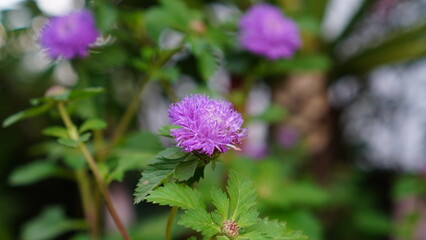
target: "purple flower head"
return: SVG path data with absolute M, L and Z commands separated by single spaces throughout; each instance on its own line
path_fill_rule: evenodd
M 272 60 L 280 58 L 288 58 L 292 57 L 294 53 L 300 46 L 301 42 L 297 26 L 291 19 L 285 18 L 280 10 L 272 5 L 264 4 L 257 4 L 249 9 L 247 13 L 241 18 L 239 23 L 240 29 L 240 42 L 243 47 L 253 53 L 264 56 Z
M 50 19 L 43 27 L 40 33 L 39 40 L 41 47 L 46 50 L 49 57 L 53 59 L 61 57 L 67 59 L 71 59 L 77 57 L 85 57 L 88 53 L 89 46 L 95 42 L 99 35 L 98 31 L 96 27 L 94 18 L 92 14 L 89 10 L 81 10 L 72 12 L 67 15 Z
M 241 114 L 234 110 L 232 104 L 224 100 L 215 100 L 203 95 L 189 95 L 179 102 L 171 105 L 169 111 L 169 117 L 172 124 L 181 126 L 181 128 L 171 130 L 171 134 L 175 139 L 177 145 L 187 152 L 191 152 L 195 151 L 202 154 L 206 154 L 210 156 L 216 151 L 222 153 L 226 152 L 229 148 L 240 150 L 237 146 L 245 136 L 246 129 L 241 128 L 243 121 Z

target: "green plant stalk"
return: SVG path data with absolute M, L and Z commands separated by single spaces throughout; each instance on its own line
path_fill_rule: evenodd
M 174 206 L 172 208 L 168 217 L 166 228 L 165 236 L 165 240 L 171 240 L 172 233 L 172 229 L 174 221 L 174 219 L 176 215 L 178 208 Z
M 85 218 L 87 219 L 90 231 L 91 239 L 95 240 L 99 239 L 99 231 L 97 217 L 97 210 L 93 201 L 93 196 L 91 193 L 90 182 L 86 172 L 85 169 L 81 169 L 76 171 L 76 177 L 78 184 L 82 202 Z
M 94 159 L 87 147 L 83 142 L 80 142 L 77 147 L 81 152 L 86 160 L 95 178 L 96 183 L 100 192 L 104 199 L 106 206 L 110 213 L 110 214 L 122 236 L 126 240 L 131 240 L 123 224 L 118 215 L 113 203 L 107 187 L 103 177 L 98 169 Z M 69 136 L 74 140 L 78 140 L 79 136 L 78 132 L 76 128 L 72 122 L 70 117 L 65 107 L 63 102 L 58 102 L 57 105 L 58 110 L 63 121 L 68 130 Z
M 111 141 L 108 149 L 113 146 L 119 141 L 126 130 L 127 130 L 128 126 L 132 120 L 138 109 L 139 104 L 141 100 L 141 96 L 146 85 L 147 81 L 146 79 L 143 79 L 136 94 L 134 96 L 130 104 L 126 110 L 126 111 L 120 120 L 117 127 L 114 132 L 113 132 Z

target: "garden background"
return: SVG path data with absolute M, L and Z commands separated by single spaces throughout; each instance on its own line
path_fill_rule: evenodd
M 268 1 L 296 23 L 302 44 L 294 55 L 281 59 L 271 59 L 251 53 L 242 47 L 238 39 L 239 29 L 238 21 L 250 7 L 261 2 L 244 0 L 226 1 L 169 1 L 104 0 L 100 1 L 60 0 L 0 0 L 0 120 L 5 120 L 9 116 L 30 107 L 30 99 L 42 97 L 51 86 L 59 85 L 72 89 L 92 89 L 93 96 L 73 102 L 69 107 L 73 120 L 80 125 L 88 119 L 103 119 L 106 127 L 94 127 L 93 136 L 87 143 L 92 150 L 112 143 L 109 157 L 97 155 L 99 159 L 106 158 L 105 170 L 111 180 L 110 191 L 119 212 L 133 239 L 164 239 L 164 227 L 168 214 L 168 208 L 147 203 L 133 204 L 133 193 L 142 172 L 158 152 L 172 142 L 157 135 L 160 128 L 169 122 L 167 112 L 170 104 L 191 93 L 200 93 L 230 101 L 244 118 L 247 135 L 239 151 L 231 151 L 222 156 L 214 171 L 208 166 L 198 189 L 207 193 L 212 186 L 224 186 L 228 170 L 234 169 L 253 181 L 257 196 L 257 205 L 261 215 L 285 222 L 292 229 L 300 230 L 311 240 L 392 239 L 425 239 L 426 233 L 426 157 L 426 0 L 284 0 Z M 89 239 L 81 222 L 84 217 L 77 187 L 68 170 L 83 167 L 81 156 L 41 132 L 49 126 L 62 124 L 58 112 L 53 110 L 38 116 L 38 112 L 23 116 L 21 121 L 0 130 L 0 240 L 17 239 Z M 86 58 L 66 59 L 50 59 L 41 48 L 38 39 L 40 30 L 48 18 L 83 8 L 91 9 L 100 35 Z M 111 219 L 106 217 L 101 220 L 105 239 L 120 239 Z M 116 139 L 117 126 L 129 103 L 134 103 L 134 113 Z M 176 225 L 173 233 L 174 239 L 186 239 L 191 231 Z

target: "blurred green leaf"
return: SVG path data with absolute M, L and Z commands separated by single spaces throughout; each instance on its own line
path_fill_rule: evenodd
M 52 103 L 47 103 L 40 106 L 33 107 L 17 113 L 10 116 L 3 121 L 2 125 L 3 127 L 7 127 L 21 120 L 33 117 L 44 113 L 51 109 L 53 105 Z
M 68 132 L 66 128 L 58 126 L 51 126 L 53 127 L 49 127 L 43 130 L 43 134 L 48 135 L 46 136 L 51 136 L 55 137 L 62 138 L 66 139 L 69 138 Z
M 331 66 L 331 60 L 327 55 L 297 55 L 291 59 L 279 60 L 271 62 L 263 62 L 258 66 L 258 70 L 257 68 L 255 73 L 266 76 L 272 75 L 283 74 L 294 71 L 324 71 L 328 70 Z
M 81 133 L 90 130 L 98 130 L 106 128 L 107 126 L 106 122 L 101 119 L 95 118 L 94 119 L 90 119 L 86 121 L 80 126 L 79 131 Z
M 337 66 L 337 76 L 350 73 L 361 75 L 367 73 L 375 68 L 382 65 L 413 60 L 426 56 L 426 36 L 424 33 L 426 30 L 426 24 L 413 27 L 383 37 L 383 41 L 377 43 L 361 51 L 348 59 L 339 66 Z
M 255 119 L 257 119 L 270 123 L 276 123 L 282 121 L 288 114 L 286 110 L 281 106 L 276 104 L 272 104 L 261 114 L 255 117 Z
M 84 220 L 70 220 L 66 217 L 64 212 L 62 208 L 57 206 L 46 208 L 38 217 L 37 217 L 32 220 L 24 226 L 21 236 L 23 240 L 45 240 L 54 239 L 65 233 L 69 231 L 86 229 L 86 224 Z
M 63 145 L 63 146 L 72 147 L 74 148 L 78 146 L 79 142 L 79 141 L 67 138 L 60 138 L 56 141 L 59 143 Z
M 17 168 L 13 171 L 9 177 L 9 182 L 11 185 L 18 186 L 26 185 L 38 182 L 47 178 L 60 176 L 64 176 L 68 173 L 66 170 L 59 167 L 54 162 L 42 161 L 39 161 L 21 166 Z
M 173 129 L 181 128 L 181 126 L 176 125 L 172 125 L 169 124 L 165 125 L 159 129 L 159 135 L 162 136 L 172 138 L 172 136 L 170 134 L 170 130 Z
M 213 75 L 218 69 L 219 62 L 214 55 L 214 53 L 206 50 L 207 51 L 203 51 L 198 55 L 196 55 L 197 59 L 198 69 L 201 75 L 206 82 L 213 77 Z
M 117 165 L 108 176 L 108 181 L 116 180 L 118 181 L 122 181 L 124 176 L 125 172 L 132 170 L 139 170 L 142 168 L 147 166 L 149 161 L 150 160 L 155 156 L 153 153 L 145 152 L 136 152 L 138 153 L 134 153 L 122 154 L 124 153 L 120 154 L 127 157 L 122 157 L 118 159 L 118 163 Z

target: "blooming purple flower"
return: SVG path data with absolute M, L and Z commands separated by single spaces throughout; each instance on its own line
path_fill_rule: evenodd
M 72 12 L 67 15 L 50 19 L 43 27 L 40 33 L 39 40 L 41 47 L 46 50 L 49 57 L 54 58 L 62 57 L 67 59 L 71 59 L 77 57 L 85 57 L 88 53 L 89 46 L 95 42 L 99 35 L 98 31 L 96 27 L 94 18 L 92 14 L 89 10 L 81 10 Z
M 240 42 L 243 47 L 253 53 L 264 56 L 272 60 L 280 58 L 288 58 L 292 57 L 294 53 L 300 46 L 301 42 L 297 26 L 291 19 L 285 18 L 281 11 L 277 8 L 271 5 L 265 4 L 257 4 L 249 9 L 247 13 L 241 18 L 239 23 L 240 29 Z
M 179 102 L 171 105 L 169 111 L 169 117 L 172 124 L 180 126 L 181 128 L 171 130 L 171 134 L 175 139 L 177 145 L 187 152 L 191 152 L 195 151 L 202 154 L 206 154 L 210 156 L 216 151 L 223 153 L 230 148 L 240 150 L 237 146 L 245 136 L 246 129 L 241 127 L 243 122 L 241 114 L 234 110 L 231 103 L 224 100 L 215 100 L 203 95 L 189 95 Z

